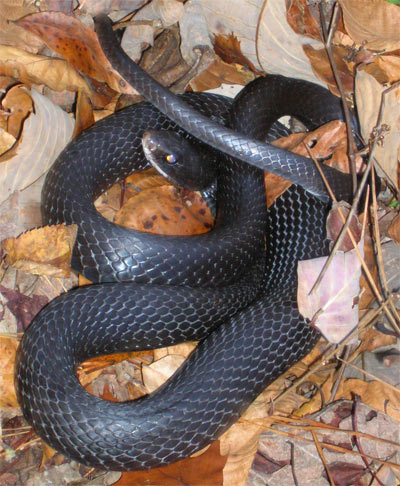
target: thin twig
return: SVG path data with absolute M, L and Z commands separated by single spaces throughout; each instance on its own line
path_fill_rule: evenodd
M 295 453 L 295 447 L 292 441 L 289 442 L 290 446 L 290 460 L 292 475 L 295 486 L 299 486 L 299 483 L 296 474 L 295 466 L 295 462 L 294 458 L 295 456 L 294 451 Z
M 384 486 L 383 484 L 376 475 L 374 470 L 373 472 L 371 466 L 373 461 L 369 462 L 364 455 L 363 449 L 361 445 L 360 439 L 358 436 L 354 436 L 354 440 L 358 450 L 362 455 L 362 459 L 367 469 L 370 473 L 378 482 L 380 486 Z M 357 431 L 358 416 L 359 406 L 361 402 L 361 399 L 359 395 L 356 395 L 354 401 L 354 406 L 352 416 L 352 421 L 353 431 Z
M 346 99 L 345 93 L 332 51 L 332 39 L 340 19 L 340 7 L 337 1 L 334 7 L 329 33 L 326 32 L 325 23 L 325 16 L 323 8 L 323 2 L 319 2 L 318 4 L 321 21 L 322 30 L 325 47 L 332 71 L 342 100 L 347 129 L 348 153 L 350 164 L 350 171 L 352 176 L 353 192 L 355 195 L 357 188 L 357 178 L 355 160 L 355 156 L 353 148 L 353 139 L 351 125 L 351 114 Z
M 331 391 L 331 394 L 327 402 L 328 404 L 333 402 L 342 379 L 346 366 L 345 362 L 342 361 L 337 377 Z M 344 360 L 347 361 L 349 357 L 350 353 L 351 345 L 346 345 L 344 348 Z
M 337 357 L 338 360 L 355 369 L 360 372 L 381 383 L 393 391 L 397 393 L 400 393 L 400 389 L 399 389 L 392 385 L 386 382 L 375 375 L 364 370 L 353 364 L 348 361 L 346 361 L 339 357 Z

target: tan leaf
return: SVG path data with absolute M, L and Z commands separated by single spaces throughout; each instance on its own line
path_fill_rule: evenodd
M 358 45 L 366 44 L 369 49 L 379 51 L 392 51 L 400 48 L 400 34 L 399 30 L 400 20 L 400 10 L 398 6 L 385 0 L 340 0 L 340 4 L 342 8 L 344 22 L 347 32 Z
M 69 140 L 73 129 L 73 120 L 62 110 L 50 102 L 47 98 L 32 90 L 31 95 L 34 102 L 35 112 L 30 114 L 23 127 L 22 137 L 12 150 L 3 155 L 0 159 L 0 185 L 2 189 L 0 193 L 0 203 L 7 199 L 14 191 L 21 190 L 30 185 L 46 172 Z
M 43 275 L 43 274 L 55 277 L 70 277 L 70 262 L 73 246 L 75 242 L 77 231 L 77 225 L 59 225 L 32 230 L 23 234 L 17 238 L 10 238 L 3 241 L 2 246 L 6 254 L 6 260 L 8 264 L 25 271 L 35 274 Z
M 0 378 L 1 382 L 0 391 L 0 408 L 8 409 L 11 408 L 18 408 L 18 403 L 15 392 L 14 380 L 15 372 L 15 363 L 16 353 L 18 346 L 18 341 L 13 338 L 5 336 L 0 336 Z

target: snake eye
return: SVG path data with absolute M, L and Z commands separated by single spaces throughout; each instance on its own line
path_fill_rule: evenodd
M 177 158 L 172 154 L 170 154 L 166 156 L 165 159 L 168 164 L 175 164 L 177 162 Z

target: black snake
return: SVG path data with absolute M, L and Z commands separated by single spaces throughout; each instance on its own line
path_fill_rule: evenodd
M 256 79 L 235 101 L 230 122 L 235 131 L 223 127 L 231 105 L 224 97 L 192 93 L 177 98 L 156 84 L 134 65 L 115 44 L 109 22 L 102 17 L 97 19 L 97 30 L 107 56 L 124 77 L 153 102 L 127 108 L 99 122 L 72 141 L 59 157 L 47 176 L 42 195 L 42 211 L 44 224 L 63 222 L 79 224 L 78 236 L 73 256 L 73 267 L 95 282 L 113 282 L 76 289 L 52 301 L 34 320 L 26 332 L 19 349 L 17 365 L 18 394 L 24 416 L 46 442 L 69 457 L 88 465 L 105 469 L 126 470 L 150 468 L 170 463 L 196 452 L 226 431 L 266 386 L 311 349 L 318 336 L 298 313 L 296 302 L 296 260 L 320 256 L 326 249 L 324 228 L 328 199 L 322 181 L 312 162 L 259 141 L 270 122 L 285 112 L 304 119 L 310 128 L 342 116 L 340 102 L 324 89 L 306 82 L 275 76 Z M 141 136 L 148 128 L 176 130 L 186 136 L 180 127 L 212 146 L 249 163 L 214 153 L 219 162 L 218 179 L 218 212 L 215 226 L 211 232 L 193 237 L 169 237 L 130 231 L 107 222 L 94 209 L 92 200 L 105 189 L 134 170 L 147 167 L 141 147 Z M 198 347 L 169 381 L 154 393 L 135 402 L 111 403 L 89 395 L 79 384 L 74 369 L 86 358 L 107 353 L 172 345 L 187 340 L 200 340 Z M 259 167 L 285 176 L 296 183 L 266 212 L 263 174 Z M 324 169 L 339 198 L 350 196 L 350 179 L 331 169 Z M 267 227 L 267 252 L 263 242 Z M 269 99 L 273 108 L 264 109 Z M 154 105 L 171 116 L 162 115 Z

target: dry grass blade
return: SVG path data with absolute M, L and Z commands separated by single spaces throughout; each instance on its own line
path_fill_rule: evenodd
M 316 447 L 327 474 L 331 486 L 335 486 L 335 484 L 329 468 L 327 463 L 320 443 L 315 433 L 315 431 L 311 431 Z

